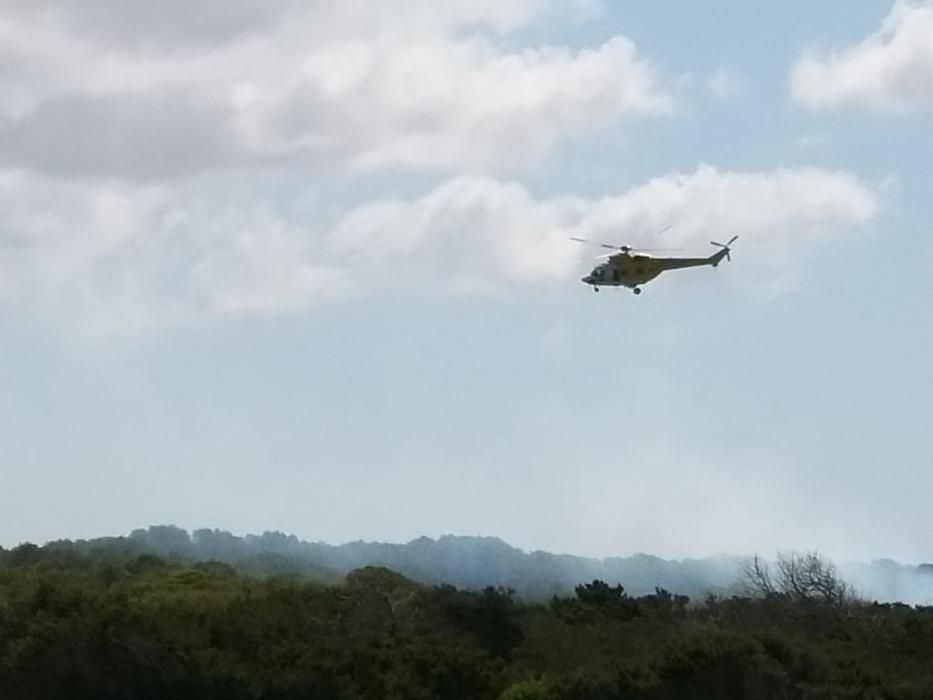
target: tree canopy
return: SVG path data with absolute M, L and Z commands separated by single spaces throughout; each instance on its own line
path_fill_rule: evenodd
M 697 602 L 659 587 L 647 595 L 630 595 L 624 586 L 595 578 L 546 601 L 521 601 L 512 589 L 495 586 L 470 588 L 420 583 L 383 566 L 360 567 L 341 577 L 242 571 L 229 563 L 153 553 L 133 539 L 116 538 L 90 546 L 59 543 L 0 550 L 0 697 L 21 700 L 53 698 L 228 698 L 248 700 L 306 698 L 439 698 L 506 700 L 612 698 L 933 698 L 933 608 L 847 599 L 844 605 L 831 596 L 747 595 L 712 596 Z

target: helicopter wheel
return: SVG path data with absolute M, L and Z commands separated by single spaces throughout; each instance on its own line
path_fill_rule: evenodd
M 595 286 L 594 287 L 594 293 L 598 293 L 599 292 L 599 288 Z
M 636 287 L 633 289 L 633 293 L 636 295 L 640 295 L 642 290 L 640 288 Z

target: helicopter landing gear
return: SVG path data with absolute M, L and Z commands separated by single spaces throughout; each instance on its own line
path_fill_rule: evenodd
M 594 293 L 598 293 L 599 292 L 599 288 L 596 286 L 593 287 Z
M 636 287 L 634 288 L 633 289 L 633 293 L 636 295 L 640 295 L 642 291 L 640 288 Z

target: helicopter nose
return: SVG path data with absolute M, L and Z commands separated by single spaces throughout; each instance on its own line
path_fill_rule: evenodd
M 580 279 L 582 282 L 587 284 L 591 284 L 593 280 L 592 275 L 588 275 Z

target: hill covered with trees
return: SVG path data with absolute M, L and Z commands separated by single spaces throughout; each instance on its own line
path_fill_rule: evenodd
M 199 529 L 190 533 L 177 527 L 162 525 L 133 531 L 129 538 L 132 543 L 142 545 L 145 551 L 165 556 L 189 556 L 199 559 L 212 559 L 253 569 L 258 562 L 268 566 L 274 560 L 283 571 L 327 570 L 339 576 L 364 566 L 384 566 L 423 583 L 448 583 L 467 588 L 480 588 L 490 585 L 514 589 L 522 598 L 543 599 L 555 594 L 571 592 L 578 583 L 598 578 L 610 581 L 625 581 L 628 589 L 637 594 L 649 593 L 659 586 L 694 596 L 733 585 L 739 572 L 737 560 L 724 557 L 715 559 L 671 561 L 643 554 L 625 558 L 595 559 L 536 551 L 527 553 L 493 537 L 443 536 L 437 539 L 422 537 L 403 544 L 359 541 L 338 545 L 302 541 L 293 535 L 274 532 L 239 537 L 223 530 Z
M 744 569 L 745 593 L 691 599 L 659 587 L 645 595 L 632 594 L 622 586 L 595 579 L 542 601 L 519 600 L 510 588 L 487 586 L 471 590 L 448 584 L 419 583 L 383 566 L 363 566 L 345 574 L 308 563 L 305 572 L 290 570 L 287 555 L 237 552 L 238 565 L 195 559 L 204 537 L 188 538 L 189 552 L 156 555 L 142 536 L 0 549 L 0 697 L 21 700 L 110 698 L 351 699 L 439 698 L 509 700 L 752 698 L 933 698 L 933 608 L 859 600 L 827 561 L 817 556 L 792 557 Z
M 42 548 L 51 552 L 93 552 L 101 550 L 203 561 L 213 560 L 229 564 L 239 572 L 252 575 L 293 574 L 335 582 L 352 570 L 366 566 L 383 566 L 424 584 L 452 584 L 462 588 L 481 589 L 490 585 L 514 590 L 519 600 L 538 601 L 572 593 L 576 585 L 597 579 L 624 586 L 633 595 L 649 595 L 658 587 L 699 600 L 711 593 L 719 595 L 740 592 L 736 586 L 746 563 L 743 558 L 726 556 L 697 559 L 669 560 L 646 554 L 600 559 L 520 550 L 494 537 L 445 536 L 435 539 L 423 537 L 405 543 L 353 542 L 340 545 L 302 541 L 295 536 L 273 531 L 240 537 L 224 530 L 203 528 L 190 532 L 171 525 L 159 525 L 133 531 L 128 537 L 52 542 Z M 871 563 L 839 565 L 840 574 L 866 598 L 890 602 L 933 603 L 933 566 L 909 566 L 882 559 Z

